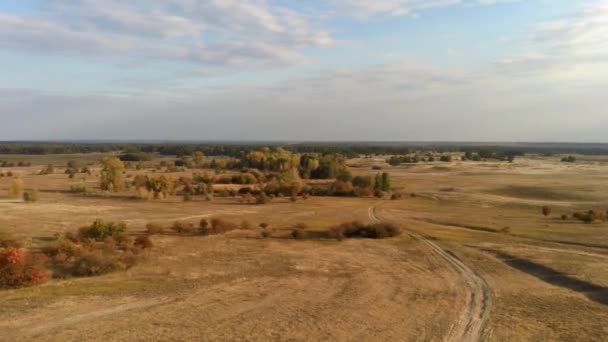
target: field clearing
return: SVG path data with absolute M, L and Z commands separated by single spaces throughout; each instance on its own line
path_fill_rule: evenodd
M 56 233 L 72 231 L 97 219 L 126 222 L 131 233 L 142 234 L 147 223 L 153 222 L 168 226 L 178 220 L 196 223 L 202 218 L 221 217 L 234 222 L 250 221 L 252 228 L 212 237 L 163 235 L 152 237 L 155 245 L 142 262 L 130 270 L 93 278 L 54 280 L 36 288 L 0 291 L 0 330 L 7 332 L 0 340 L 32 339 L 54 341 L 87 340 L 191 340 L 203 335 L 210 340 L 417 340 L 440 340 L 450 333 L 466 302 L 464 278 L 423 243 L 405 234 L 389 240 L 297 241 L 289 237 L 294 225 L 304 223 L 311 232 L 351 220 L 370 221 L 368 208 L 375 207 L 378 217 L 433 241 L 468 266 L 488 284 L 493 300 L 485 337 L 491 341 L 572 340 L 602 341 L 608 332 L 608 223 L 585 224 L 570 217 L 564 221 L 559 216 L 577 211 L 608 210 L 608 160 L 597 158 L 572 165 L 561 163 L 555 157 L 518 158 L 514 164 L 495 162 L 452 162 L 390 167 L 384 157 L 349 160 L 354 174 L 375 174 L 372 165 L 379 165 L 391 175 L 393 187 L 405 196 L 398 200 L 339 197 L 313 197 L 293 203 L 287 198 L 277 198 L 267 205 L 244 204 L 233 198 L 216 197 L 212 202 L 197 197 L 187 203 L 177 196 L 162 200 L 137 200 L 130 194 L 104 195 L 97 193 L 85 196 L 68 192 L 70 185 L 85 183 L 91 189 L 98 187 L 98 168 L 93 167 L 93 174 L 68 179 L 60 166 L 53 175 L 35 175 L 50 159 L 34 158 L 32 167 L 9 169 L 21 173 L 27 189 L 39 189 L 42 198 L 37 204 L 0 200 L 0 231 L 24 240 L 29 248 L 43 247 Z M 272 238 L 261 239 L 259 223 L 268 223 Z M 7 193 L 11 178 L 0 178 L 0 196 Z M 551 214 L 546 218 L 540 213 L 543 205 L 551 206 Z M 175 178 L 191 173 L 187 171 L 170 173 Z M 29 156 L 20 156 L 14 160 L 28 160 Z M 127 174 L 151 172 L 131 170 Z

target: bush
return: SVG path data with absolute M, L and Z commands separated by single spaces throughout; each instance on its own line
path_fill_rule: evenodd
M 97 219 L 92 225 L 87 227 L 83 227 L 79 229 L 79 237 L 84 238 L 93 239 L 99 241 L 103 241 L 106 237 L 111 236 L 115 238 L 119 235 L 123 234 L 127 230 L 126 224 L 122 223 L 111 223 L 113 222 L 105 223 L 101 219 Z
M 70 273 L 75 276 L 84 277 L 91 277 L 106 274 L 114 271 L 127 269 L 127 265 L 123 263 L 116 257 L 112 255 L 106 254 L 105 255 L 98 251 L 93 252 L 84 253 L 73 263 Z
M 146 231 L 149 232 L 147 233 L 152 235 L 157 234 L 164 234 L 164 228 L 162 225 L 154 223 L 148 223 L 146 226 Z
M 262 191 L 259 196 L 256 197 L 256 203 L 259 204 L 267 204 L 271 199 L 267 196 L 265 192 Z
M 550 215 L 551 211 L 551 208 L 548 206 L 543 206 L 541 209 L 542 213 L 545 217 Z
M 576 212 L 573 215 L 573 217 L 583 222 L 588 224 L 593 223 L 595 219 L 594 216 L 588 213 L 584 213 Z
M 185 233 L 193 233 L 195 230 L 194 224 L 190 223 L 191 222 L 179 221 L 175 221 L 172 226 L 171 229 L 180 234 Z
M 43 264 L 46 263 L 46 258 L 42 255 L 34 255 L 26 252 L 23 248 L 9 247 L 0 251 L 0 287 L 5 288 L 17 288 L 31 286 L 43 283 L 47 281 L 48 277 L 42 270 Z
M 363 238 L 380 239 L 393 237 L 400 234 L 400 230 L 394 225 L 386 223 L 379 223 L 368 225 L 362 223 L 358 221 L 351 222 L 345 223 L 329 228 L 329 236 L 337 239 L 348 238 Z
M 260 228 L 265 229 L 269 227 L 269 224 L 264 222 L 262 223 L 260 223 L 259 226 Z
M 134 242 L 134 246 L 138 247 L 142 249 L 149 249 L 153 247 L 153 243 L 152 242 L 148 236 L 140 236 L 136 238 Z
M 561 219 L 565 221 L 566 220 L 568 219 L 568 215 L 566 214 L 562 214 L 561 217 Z
M 23 200 L 26 202 L 37 202 L 39 199 L 39 191 L 36 189 L 33 190 L 24 192 L 23 195 Z
M 294 229 L 291 234 L 294 239 L 298 240 L 302 240 L 306 238 L 306 232 L 302 230 L 298 229 Z
M 71 185 L 70 188 L 70 192 L 73 193 L 86 193 L 87 191 L 86 185 L 84 183 L 80 183 L 80 184 Z
M 209 222 L 205 220 L 206 224 L 201 221 L 200 229 L 202 235 L 210 235 L 223 234 L 229 231 L 238 229 L 238 227 L 235 223 L 227 221 L 221 218 L 212 218 Z
M 273 235 L 272 234 L 270 231 L 266 230 L 265 230 L 261 232 L 261 237 L 265 239 L 265 238 L 269 238 Z

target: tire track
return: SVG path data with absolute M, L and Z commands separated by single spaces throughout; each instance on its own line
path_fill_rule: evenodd
M 485 280 L 456 257 L 432 241 L 415 232 L 407 231 L 409 235 L 425 244 L 435 253 L 446 261 L 452 268 L 455 272 L 459 273 L 465 282 L 469 293 L 467 297 L 467 302 L 457 322 L 453 324 L 448 334 L 444 339 L 446 341 L 479 341 L 484 339 L 487 335 L 487 324 L 491 309 L 491 295 L 489 286 Z M 382 222 L 376 214 L 376 206 L 368 208 L 368 214 L 371 220 L 377 223 Z

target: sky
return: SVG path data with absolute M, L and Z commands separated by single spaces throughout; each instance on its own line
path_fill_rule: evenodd
M 608 142 L 608 0 L 239 0 L 1 0 L 0 11 L 0 140 L 73 140 L 80 139 L 131 140 L 448 141 Z

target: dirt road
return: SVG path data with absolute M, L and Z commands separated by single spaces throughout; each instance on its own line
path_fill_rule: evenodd
M 465 282 L 469 293 L 467 297 L 467 303 L 458 321 L 454 323 L 445 339 L 447 341 L 479 341 L 487 337 L 488 332 L 486 328 L 491 308 L 491 298 L 490 289 L 486 281 L 456 257 L 445 250 L 435 243 L 415 232 L 408 231 L 407 233 L 411 236 L 427 245 L 431 250 L 444 259 L 462 278 Z M 376 214 L 376 207 L 369 207 L 368 212 L 371 220 L 378 223 L 381 221 Z

